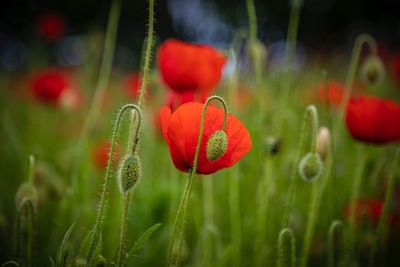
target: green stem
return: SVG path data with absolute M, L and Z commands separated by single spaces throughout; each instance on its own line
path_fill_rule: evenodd
M 279 234 L 278 245 L 278 254 L 277 267 L 284 267 L 286 266 L 295 267 L 296 258 L 295 253 L 295 237 L 293 231 L 289 228 L 283 228 Z M 290 251 L 289 255 L 288 255 L 285 242 L 286 238 L 287 235 L 290 239 Z
M 374 259 L 377 251 L 378 245 L 379 240 L 384 238 L 386 234 L 387 230 L 387 226 L 389 221 L 388 215 L 393 196 L 395 182 L 398 174 L 398 167 L 400 164 L 400 147 L 396 152 L 392 167 L 389 175 L 386 194 L 383 207 L 379 219 L 378 225 L 374 239 L 369 259 L 369 265 L 370 267 L 374 266 Z
M 33 228 L 34 206 L 30 198 L 24 198 L 18 208 L 17 220 L 16 224 L 17 228 L 17 257 L 22 260 L 23 242 L 23 233 L 22 220 L 25 211 L 27 213 L 26 217 L 27 223 L 27 237 L 25 250 L 26 256 L 26 262 L 25 262 L 28 267 L 32 266 L 32 260 Z
M 294 204 L 296 191 L 298 180 L 298 167 L 303 156 L 307 151 L 315 151 L 315 147 L 318 129 L 318 115 L 317 110 L 314 105 L 307 106 L 307 108 L 303 118 L 300 133 L 300 138 L 298 154 L 297 160 L 292 172 L 288 193 L 288 200 L 286 204 L 282 221 L 282 227 L 289 227 L 290 217 L 290 213 Z M 307 150 L 307 137 L 309 137 L 310 144 Z
M 255 43 L 257 38 L 257 21 L 255 8 L 254 1 L 252 0 L 247 0 L 246 2 L 249 20 L 249 26 L 250 38 L 250 42 Z
M 203 205 L 203 229 L 205 229 L 204 234 L 202 245 L 203 245 L 202 249 L 203 255 L 203 266 L 213 266 L 213 256 L 214 246 L 215 246 L 211 232 L 209 233 L 208 229 L 212 229 L 214 226 L 214 217 L 213 219 L 214 214 L 213 185 L 213 180 L 211 176 L 206 178 L 202 179 L 203 193 L 203 199 L 202 197 Z
M 345 89 L 344 96 L 342 100 L 340 112 L 339 116 L 339 120 L 342 120 L 346 107 L 346 105 L 349 100 L 351 94 L 352 86 L 356 74 L 357 68 L 362 50 L 363 44 L 368 44 L 372 54 L 377 55 L 377 47 L 376 42 L 373 37 L 367 34 L 360 34 L 356 39 L 352 50 L 351 59 L 348 70 L 345 82 Z
M 129 209 L 130 199 L 130 195 L 131 189 L 124 194 L 123 201 L 123 210 L 121 224 L 119 249 L 117 261 L 117 266 L 122 267 L 122 266 L 126 266 L 126 245 L 125 247 L 127 225 L 128 219 Z
M 332 222 L 329 228 L 328 235 L 328 267 L 334 267 L 335 265 L 335 258 L 334 254 L 335 248 L 334 244 L 335 240 L 335 232 L 339 231 L 340 228 L 343 231 L 344 224 L 339 220 L 336 220 Z M 340 254 L 338 257 L 338 262 L 340 262 Z M 339 252 L 340 250 L 340 246 L 338 250 Z
M 303 0 L 291 0 L 291 11 L 288 28 L 287 37 L 287 41 L 285 51 L 285 70 L 287 70 L 289 66 L 291 66 L 293 62 L 294 55 L 296 47 L 298 30 L 299 20 L 300 16 L 300 12 L 302 5 Z
M 93 235 L 90 241 L 89 249 L 86 256 L 88 266 L 92 266 L 94 262 L 95 251 L 99 241 L 102 228 L 102 224 L 104 220 L 105 216 L 105 209 L 110 187 L 111 179 L 112 165 L 114 154 L 115 146 L 115 142 L 118 135 L 120 122 L 125 112 L 126 111 L 132 109 L 139 109 L 136 105 L 131 104 L 127 104 L 121 108 L 118 114 L 116 122 L 113 131 L 110 149 L 108 159 L 103 187 L 101 195 L 100 204 L 97 214 L 96 222 L 93 229 Z
M 240 187 L 239 180 L 237 176 L 237 172 L 234 172 L 234 176 L 229 179 L 229 202 L 230 216 L 231 230 L 232 254 L 231 252 L 232 258 L 230 266 L 237 267 L 241 266 L 241 245 L 242 241 L 241 228 L 241 222 L 240 199 Z M 233 173 L 230 171 L 228 171 L 228 174 Z
M 198 160 L 203 134 L 206 113 L 208 106 L 213 99 L 220 101 L 223 106 L 224 110 L 224 120 L 222 130 L 226 128 L 228 112 L 226 103 L 224 99 L 218 96 L 210 96 L 206 101 L 204 105 L 202 114 L 197 143 L 195 154 L 193 162 L 193 166 L 189 173 L 189 177 L 179 206 L 177 215 L 175 219 L 171 242 L 169 248 L 168 262 L 168 266 L 179 266 L 181 258 L 181 252 L 183 247 L 184 237 L 184 228 L 186 221 L 186 215 L 190 197 L 193 179 L 194 175 L 197 170 Z
M 34 171 L 35 163 L 35 159 L 33 155 L 30 155 L 29 158 L 28 176 L 28 182 L 32 185 L 30 186 L 34 186 Z

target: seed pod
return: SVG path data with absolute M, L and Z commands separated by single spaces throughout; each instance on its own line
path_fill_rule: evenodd
M 227 148 L 227 138 L 226 133 L 222 130 L 218 130 L 208 139 L 206 149 L 206 155 L 208 160 L 213 161 L 218 159 L 226 152 Z
M 330 138 L 330 132 L 328 128 L 326 127 L 321 127 L 319 130 L 317 137 L 316 144 L 316 151 L 320 156 L 324 160 L 327 156 L 329 152 Z
M 383 81 L 385 77 L 385 69 L 383 64 L 379 57 L 375 56 L 369 56 L 362 65 L 360 69 L 360 79 L 368 85 L 377 85 L 383 82 Z
M 141 177 L 141 163 L 139 158 L 136 154 L 134 155 L 129 155 L 125 156 L 125 157 L 120 165 L 118 178 L 120 187 L 120 192 L 125 193 L 134 187 Z
M 316 179 L 317 177 L 321 175 L 323 167 L 321 159 L 318 153 L 307 153 L 303 158 L 300 163 L 299 166 L 299 172 L 302 178 L 307 181 L 312 181 Z

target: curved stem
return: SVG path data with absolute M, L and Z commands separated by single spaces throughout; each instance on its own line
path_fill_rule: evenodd
M 389 209 L 392 201 L 395 182 L 396 180 L 398 167 L 400 164 L 400 148 L 398 148 L 396 152 L 392 167 L 389 176 L 387 184 L 387 190 L 385 196 L 384 204 L 380 215 L 378 225 L 370 254 L 369 261 L 369 265 L 370 267 L 374 266 L 374 260 L 378 245 L 379 239 L 384 237 L 386 235 L 388 222 L 390 221 L 388 217 Z
M 341 229 L 343 230 L 344 225 L 343 225 L 342 221 L 338 220 L 336 220 L 332 222 L 329 228 L 328 237 L 328 267 L 334 267 L 335 265 L 334 253 L 335 249 L 334 247 L 335 237 L 334 238 L 335 233 Z M 340 262 L 340 255 L 339 258 L 338 262 Z
M 29 160 L 28 177 L 28 182 L 32 185 L 30 186 L 34 186 L 34 171 L 35 163 L 35 159 L 33 155 L 31 155 L 29 156 Z
M 293 231 L 289 228 L 283 228 L 279 234 L 278 243 L 278 256 L 277 267 L 283 267 L 287 265 L 291 267 L 295 267 L 295 260 L 296 262 L 295 253 L 295 237 Z M 290 253 L 288 256 L 287 251 L 285 248 L 285 238 L 287 235 L 290 239 Z M 290 264 L 285 264 L 288 263 Z
M 117 261 L 117 266 L 121 267 L 126 265 L 126 245 L 125 247 L 126 234 L 128 218 L 129 209 L 130 201 L 130 195 L 131 189 L 124 194 L 123 201 L 123 210 L 121 224 L 119 249 Z
M 93 265 L 95 251 L 101 234 L 102 224 L 104 220 L 105 214 L 105 210 L 111 179 L 112 164 L 114 155 L 115 143 L 116 139 L 118 135 L 120 122 L 126 110 L 134 109 L 139 110 L 140 115 L 140 111 L 136 105 L 131 104 L 127 104 L 121 108 L 118 114 L 116 122 L 113 131 L 111 143 L 106 170 L 103 188 L 101 196 L 99 208 L 97 214 L 96 222 L 93 231 L 93 235 L 90 241 L 89 249 L 86 256 L 87 261 L 89 266 Z
M 351 59 L 348 70 L 345 83 L 345 89 L 344 96 L 342 100 L 340 112 L 339 119 L 342 119 L 345 111 L 346 105 L 349 100 L 351 94 L 352 86 L 356 74 L 357 68 L 362 50 L 363 45 L 366 44 L 368 45 L 372 54 L 377 55 L 377 47 L 375 39 L 371 36 L 367 34 L 360 34 L 356 39 L 352 50 Z
M 216 96 L 210 96 L 206 101 L 204 105 L 202 114 L 197 143 L 195 154 L 193 162 L 193 166 L 189 173 L 189 177 L 179 206 L 177 215 L 175 219 L 171 242 L 169 248 L 168 262 L 168 266 L 179 266 L 184 239 L 184 228 L 186 220 L 186 216 L 188 204 L 190 197 L 194 174 L 195 174 L 197 170 L 198 160 L 203 134 L 206 112 L 209 104 L 213 99 L 220 101 L 223 106 L 224 110 L 224 120 L 222 130 L 226 128 L 228 112 L 227 106 L 225 101 L 222 97 Z
M 318 117 L 318 113 L 316 107 L 310 104 L 307 108 L 303 118 L 300 133 L 300 138 L 298 154 L 297 160 L 292 172 L 288 193 L 288 200 L 285 209 L 282 221 L 282 227 L 289 227 L 290 216 L 290 212 L 292 209 L 294 202 L 296 191 L 298 179 L 298 166 L 303 156 L 307 150 L 307 137 L 311 138 L 309 150 L 315 152 L 316 148 L 316 142 L 318 131 L 318 124 L 319 126 Z

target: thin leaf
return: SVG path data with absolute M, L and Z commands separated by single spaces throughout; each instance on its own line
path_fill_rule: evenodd
M 57 254 L 56 262 L 55 266 L 65 266 L 67 254 L 68 244 L 70 237 L 75 225 L 75 221 L 69 228 L 65 234 Z
M 128 258 L 135 255 L 144 245 L 144 244 L 150 237 L 161 225 L 161 223 L 158 223 L 154 225 L 146 230 L 135 243 L 133 247 L 131 249 L 128 254 Z

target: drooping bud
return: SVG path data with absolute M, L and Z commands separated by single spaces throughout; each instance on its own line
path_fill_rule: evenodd
M 281 141 L 278 139 L 274 137 L 270 136 L 271 137 L 267 137 L 264 142 L 266 154 L 267 153 L 271 155 L 275 155 L 280 151 L 281 145 Z
M 227 148 L 227 138 L 226 133 L 222 130 L 218 130 L 208 139 L 206 149 L 206 155 L 208 160 L 213 161 L 218 159 L 226 152 Z
M 132 189 L 137 183 L 141 177 L 142 170 L 141 169 L 141 163 L 139 158 L 136 154 L 134 155 L 127 155 L 122 161 L 119 170 L 118 181 L 119 179 L 120 191 L 123 193 L 125 193 Z
M 385 77 L 385 69 L 383 64 L 380 58 L 376 56 L 369 56 L 362 65 L 360 69 L 360 79 L 368 85 L 376 85 L 381 84 Z
M 36 189 L 32 184 L 28 182 L 25 182 L 21 184 L 18 189 L 15 196 L 15 200 L 17 208 L 19 208 L 24 201 L 28 199 L 28 201 L 29 199 L 34 207 L 35 209 L 37 206 L 37 193 Z
M 329 152 L 330 140 L 330 132 L 328 128 L 326 127 L 321 127 L 319 130 L 317 137 L 316 144 L 316 151 L 320 156 L 324 160 L 327 156 Z
M 307 181 L 312 181 L 316 179 L 317 177 L 321 175 L 323 167 L 321 159 L 318 153 L 307 153 L 303 158 L 300 163 L 299 166 L 299 172 L 302 178 Z

